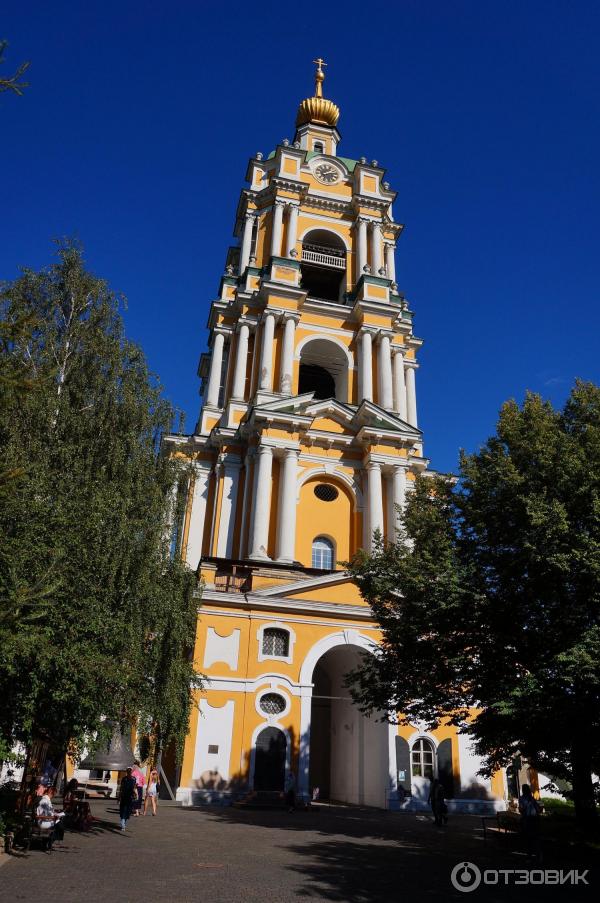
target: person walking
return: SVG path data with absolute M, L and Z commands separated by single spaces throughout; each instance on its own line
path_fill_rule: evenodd
M 434 778 L 431 782 L 428 802 L 431 807 L 436 825 L 441 826 L 447 823 L 447 806 L 445 800 L 445 794 L 442 782 L 438 778 Z
M 139 816 L 142 805 L 143 794 L 146 781 L 145 776 L 140 767 L 140 763 L 138 760 L 134 760 L 134 767 L 132 771 L 132 775 L 136 782 L 136 796 L 134 800 L 133 810 L 135 818 Z
M 521 829 L 525 844 L 527 859 L 535 858 L 539 862 L 541 862 L 541 853 L 540 820 L 541 810 L 539 805 L 533 796 L 530 786 L 527 784 L 523 784 L 521 790 L 518 805 L 521 818 Z
M 285 803 L 289 812 L 295 811 L 295 799 L 296 781 L 294 772 L 290 770 L 286 776 L 284 788 L 285 794 Z
M 152 807 L 152 815 L 156 817 L 157 811 L 157 799 L 159 787 L 159 776 L 156 768 L 152 768 L 149 775 L 144 804 L 143 814 L 145 817 L 148 807 L 148 801 L 150 800 Z
M 132 768 L 128 767 L 120 785 L 120 793 L 119 810 L 121 831 L 125 830 L 126 824 L 132 813 L 134 804 L 137 799 L 137 784 L 135 779 L 132 774 Z

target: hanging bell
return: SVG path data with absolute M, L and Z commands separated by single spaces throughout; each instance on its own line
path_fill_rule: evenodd
M 134 756 L 131 745 L 129 732 L 125 733 L 121 731 L 118 723 L 113 722 L 113 732 L 110 741 L 101 743 L 96 749 L 91 750 L 79 764 L 79 769 L 91 769 L 121 771 L 134 766 Z

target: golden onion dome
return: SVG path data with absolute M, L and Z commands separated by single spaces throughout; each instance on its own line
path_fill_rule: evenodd
M 296 119 L 296 127 L 311 122 L 333 127 L 337 124 L 340 113 L 339 107 L 331 101 L 323 97 L 322 86 L 325 77 L 322 66 L 328 65 L 319 57 L 315 62 L 317 66 L 315 78 L 315 92 L 314 96 L 303 100 L 299 106 Z

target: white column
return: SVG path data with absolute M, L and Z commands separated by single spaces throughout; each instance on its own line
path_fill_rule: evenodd
M 398 466 L 393 469 L 392 482 L 393 520 L 393 532 L 389 538 L 393 541 L 397 541 L 400 537 L 400 520 L 401 514 L 404 510 L 406 502 L 406 469 L 402 466 Z
M 237 499 L 241 462 L 237 460 L 232 460 L 226 457 L 224 462 L 223 477 L 223 488 L 221 496 L 221 505 L 216 553 L 217 557 L 228 558 L 232 557 Z
M 296 324 L 295 319 L 289 315 L 285 321 L 284 327 L 283 344 L 281 359 L 280 379 L 279 392 L 286 394 L 292 394 L 293 363 L 295 332 Z
M 287 256 L 290 256 L 291 251 L 295 249 L 297 238 L 297 230 L 299 207 L 292 203 L 289 207 L 288 236 L 287 242 L 288 246 Z
M 232 393 L 232 399 L 244 400 L 247 367 L 249 332 L 249 326 L 245 323 L 241 323 L 239 326 L 235 366 Z
M 281 483 L 277 529 L 276 557 L 279 562 L 292 563 L 295 559 L 296 515 L 297 481 L 297 472 L 298 450 L 289 448 L 285 452 L 282 464 L 280 478 Z
M 224 335 L 221 333 L 216 333 L 211 357 L 209 381 L 206 396 L 206 405 L 214 407 L 218 406 L 224 342 Z
M 281 252 L 282 230 L 284 206 L 283 202 L 279 201 L 275 201 L 272 218 L 271 254 L 271 256 L 280 256 Z
M 383 535 L 384 527 L 381 465 L 376 462 L 370 461 L 367 463 L 368 483 L 368 496 L 369 530 L 368 534 L 369 540 L 369 549 L 373 549 L 373 533 L 378 528 Z
M 393 359 L 394 391 L 394 410 L 402 420 L 406 421 L 407 417 L 406 396 L 406 390 L 404 370 L 404 360 L 403 353 L 397 349 Z
M 407 404 L 407 422 L 414 427 L 418 427 L 417 416 L 416 396 L 415 375 L 415 368 L 408 366 L 405 371 Z
M 196 571 L 202 554 L 202 544 L 204 531 L 210 472 L 210 466 L 195 466 L 194 482 L 185 560 L 189 567 Z
M 275 318 L 273 313 L 267 313 L 264 317 L 259 376 L 259 388 L 263 390 L 272 391 L 272 365 L 273 349 Z
M 395 246 L 391 243 L 387 243 L 385 247 L 386 262 L 387 278 L 392 281 L 396 281 L 395 260 Z
M 240 275 L 243 274 L 249 262 L 253 228 L 254 222 L 254 214 L 246 213 L 245 216 L 241 248 L 239 270 Z
M 265 560 L 269 558 L 267 552 L 269 524 L 272 466 L 272 449 L 268 446 L 261 445 L 258 449 L 255 467 L 255 479 L 254 506 L 252 514 L 252 524 L 250 542 L 250 558 Z
M 363 274 L 363 269 L 367 262 L 367 221 L 361 217 L 358 219 L 357 236 L 357 264 L 356 283 Z
M 371 263 L 373 275 L 379 275 L 379 270 L 382 266 L 382 251 L 381 228 L 380 223 L 373 222 L 371 226 Z
M 252 495 L 252 486 L 249 478 L 250 472 L 250 464 L 254 459 L 254 449 L 250 449 L 246 454 L 244 461 L 244 486 L 240 527 L 240 539 L 238 555 L 241 560 L 245 557 L 250 529 L 250 525 L 246 528 L 247 512 L 250 499 Z
M 369 401 L 373 400 L 372 354 L 372 337 L 370 332 L 366 331 L 361 334 L 361 350 L 359 366 L 360 366 L 360 383 L 358 403 L 360 404 L 363 399 Z
M 390 344 L 390 340 L 388 335 L 382 334 L 379 340 L 378 368 L 379 384 L 379 405 L 387 411 L 392 410 L 393 403 L 392 380 L 392 368 Z

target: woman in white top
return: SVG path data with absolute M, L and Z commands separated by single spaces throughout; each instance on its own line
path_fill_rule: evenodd
M 148 806 L 148 801 L 151 800 L 152 810 L 152 815 L 155 816 L 157 809 L 157 799 L 159 784 L 159 778 L 157 770 L 154 767 L 149 774 L 148 781 L 144 803 L 144 808 L 143 815 L 145 816 Z

